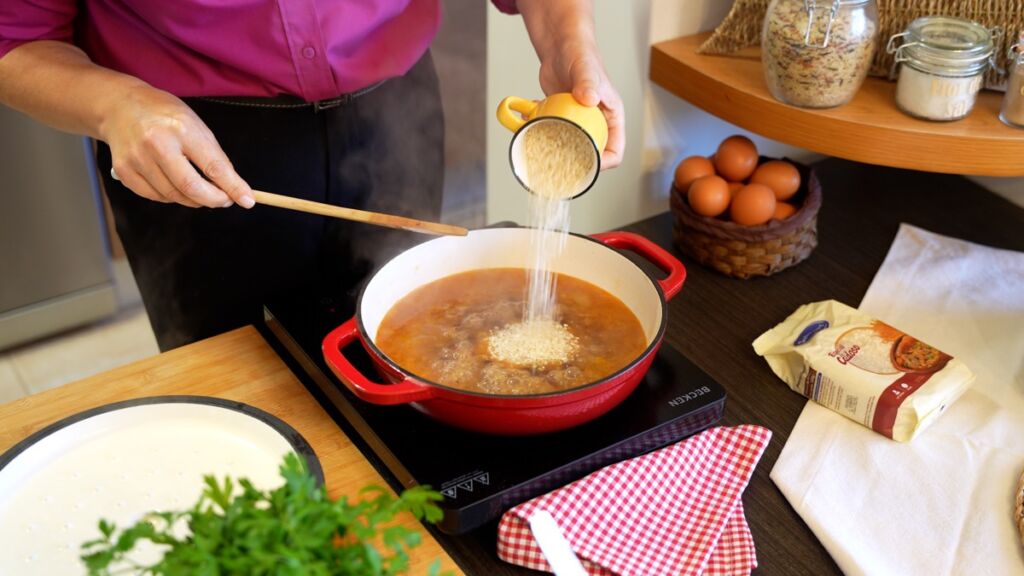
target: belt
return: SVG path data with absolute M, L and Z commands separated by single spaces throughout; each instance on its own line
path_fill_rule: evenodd
M 385 82 L 381 81 L 361 89 L 332 98 L 311 102 L 296 96 L 285 94 L 270 97 L 200 96 L 193 99 L 228 105 L 258 108 L 287 109 L 297 109 L 309 107 L 316 112 L 333 108 L 347 103 L 374 90 Z

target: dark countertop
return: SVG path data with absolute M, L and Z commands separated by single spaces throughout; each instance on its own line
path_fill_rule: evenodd
M 819 246 L 805 262 L 771 277 L 742 280 L 730 278 L 703 267 L 672 249 L 688 267 L 688 278 L 682 292 L 671 302 L 666 344 L 676 348 L 721 384 L 729 393 L 722 425 L 757 424 L 773 430 L 773 437 L 742 499 L 755 541 L 759 564 L 756 574 L 817 575 L 842 573 L 768 476 L 807 400 L 787 388 L 752 351 L 751 342 L 802 304 L 832 298 L 857 307 L 885 257 L 902 221 L 941 234 L 1001 248 L 1024 251 L 1024 210 L 962 177 L 900 170 L 829 159 L 815 165 L 823 189 L 823 203 L 818 222 Z M 539 574 L 500 562 L 496 557 L 494 524 L 456 538 L 435 532 L 439 541 L 469 575 Z M 672 218 L 667 212 L 626 227 L 666 247 L 672 247 Z

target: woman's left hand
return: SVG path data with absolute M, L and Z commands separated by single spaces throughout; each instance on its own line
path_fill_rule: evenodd
M 545 94 L 571 92 L 576 100 L 583 105 L 600 107 L 605 116 L 609 131 L 607 144 L 602 154 L 601 169 L 614 168 L 621 163 L 625 146 L 625 118 L 622 100 L 608 78 L 599 54 L 594 34 L 591 5 L 589 0 L 518 0 L 517 6 L 523 17 L 532 42 L 540 60 L 540 85 Z

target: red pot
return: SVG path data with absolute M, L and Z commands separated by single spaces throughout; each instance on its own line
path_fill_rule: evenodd
M 565 391 L 531 395 L 491 395 L 452 388 L 412 374 L 388 358 L 373 342 L 380 322 L 394 304 L 417 287 L 452 274 L 482 268 L 529 267 L 529 238 L 533 231 L 522 227 L 475 230 L 465 237 L 445 237 L 428 241 L 400 254 L 375 273 L 361 295 L 356 316 L 328 334 L 322 345 L 327 365 L 354 394 L 366 402 L 383 405 L 407 404 L 440 421 L 468 430 L 505 435 L 540 434 L 573 427 L 600 416 L 623 401 L 643 379 L 661 343 L 667 321 L 667 301 L 680 291 L 686 276 L 685 266 L 667 251 L 641 236 L 623 232 L 600 233 L 592 237 L 569 235 L 562 255 L 553 264 L 554 270 L 590 282 L 614 294 L 634 312 L 643 327 L 648 344 L 644 352 L 619 371 L 603 379 Z M 343 349 L 359 339 L 389 384 L 375 382 L 355 368 L 343 354 Z M 632 250 L 669 274 L 664 280 L 653 280 L 639 266 L 611 247 Z

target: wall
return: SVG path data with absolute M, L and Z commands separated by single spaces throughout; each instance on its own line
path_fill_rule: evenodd
M 733 133 L 749 133 L 700 111 L 648 81 L 649 50 L 651 43 L 712 28 L 723 18 L 731 3 L 718 0 L 594 0 L 596 32 L 606 69 L 625 102 L 627 123 L 627 150 L 622 166 L 603 173 L 593 189 L 572 203 L 572 231 L 588 233 L 617 227 L 666 210 L 669 183 L 675 165 L 683 156 L 712 153 L 720 140 Z M 520 18 L 501 14 L 492 8 L 488 11 L 487 70 L 487 221 L 509 220 L 525 222 L 526 194 L 513 178 L 507 157 L 510 134 L 494 119 L 494 110 L 503 96 L 543 97 L 537 80 L 539 64 Z M 808 153 L 750 135 L 767 154 L 808 158 Z
M 1024 178 L 1007 178 L 985 177 L 970 177 L 970 179 L 1022 207 L 1024 207 Z

